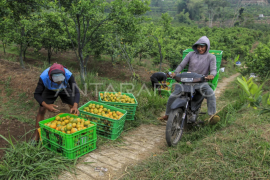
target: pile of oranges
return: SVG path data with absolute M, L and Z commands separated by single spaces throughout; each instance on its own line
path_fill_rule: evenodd
M 90 103 L 87 107 L 84 107 L 84 111 L 87 112 L 98 115 L 109 118 L 117 120 L 121 119 L 121 118 L 124 114 L 118 111 L 112 111 L 109 109 L 103 107 L 103 105 L 94 104 Z
M 76 132 L 87 128 L 90 127 L 94 126 L 95 125 L 90 123 L 92 122 L 88 121 L 83 120 L 85 119 L 79 118 L 75 118 L 68 116 L 64 117 L 56 116 L 54 120 L 48 123 L 45 123 L 45 125 L 58 131 L 60 131 L 67 134 L 71 134 Z
M 167 86 L 171 84 L 170 83 L 165 81 L 161 83 L 168 85 L 166 86 L 161 86 L 161 89 L 166 90 L 170 90 L 170 87 Z
M 109 93 L 105 92 L 104 94 L 102 93 L 100 93 L 100 97 L 102 101 L 111 102 L 115 102 L 128 103 L 135 104 L 135 99 L 128 96 L 124 94 L 125 95 L 121 95 L 121 92 L 115 93 Z

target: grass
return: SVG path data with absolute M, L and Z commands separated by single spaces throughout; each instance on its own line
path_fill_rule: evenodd
M 166 152 L 157 156 L 154 156 L 139 165 L 132 168 L 124 179 L 136 179 L 140 178 L 145 179 L 248 179 L 269 178 L 269 164 L 270 160 L 269 155 L 270 144 L 261 136 L 264 132 L 259 130 L 264 123 L 269 123 L 269 120 L 265 121 L 263 117 L 257 118 L 257 112 L 248 110 L 242 110 L 242 112 L 233 113 L 233 116 L 226 118 L 226 122 L 230 122 L 230 126 L 226 128 L 220 129 L 214 133 L 205 132 L 200 131 L 196 133 L 185 134 L 184 138 L 180 143 L 177 148 L 168 148 Z
M 226 65 L 222 66 L 221 65 L 221 69 L 223 67 L 225 67 L 225 70 L 226 71 L 222 72 L 220 70 L 219 75 L 220 73 L 219 80 L 222 80 L 224 77 L 227 78 L 236 73 L 237 71 L 237 67 L 234 66 L 233 61 L 228 60 Z
M 266 114 L 259 116 L 258 111 L 245 107 L 245 101 L 234 83 L 231 83 L 229 89 L 227 89 L 220 99 L 224 101 L 221 104 L 233 102 L 224 108 L 219 114 L 222 121 L 216 125 L 212 126 L 206 126 L 202 128 L 193 129 L 185 133 L 182 139 L 176 148 L 165 147 L 165 152 L 151 157 L 139 164 L 130 168 L 122 179 L 249 179 L 270 178 L 269 172 L 270 154 L 269 150 L 270 146 L 268 142 L 270 135 L 267 131 L 270 127 L 270 120 Z M 235 97 L 240 97 L 236 102 Z
M 34 124 L 36 122 L 32 120 L 36 113 L 39 106 L 38 105 L 35 101 L 34 99 L 27 97 L 29 96 L 25 93 L 22 93 L 16 96 L 11 96 L 13 97 L 8 96 L 9 93 L 15 91 L 12 89 L 8 89 L 10 90 L 5 89 L 7 92 L 7 96 L 5 99 L 3 98 L 0 99 L 1 106 L 0 115 L 2 115 L 4 119 L 17 119 L 22 122 L 25 122 L 30 124 Z
M 43 147 L 41 143 L 40 143 L 35 147 L 23 141 L 19 143 L 20 142 L 15 142 L 0 135 L 0 137 L 6 140 L 10 144 L 5 150 L 5 154 L 2 158 L 0 162 L 0 179 L 44 179 L 57 178 L 64 170 L 72 172 L 74 169 L 77 161 L 69 160 L 52 152 L 47 150 Z

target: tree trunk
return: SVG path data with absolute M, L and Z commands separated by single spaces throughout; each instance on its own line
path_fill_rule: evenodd
M 25 69 L 23 61 L 23 48 L 21 43 L 20 50 L 20 54 L 19 59 L 20 57 L 20 63 L 21 67 Z
M 25 58 L 27 47 L 23 50 L 23 59 L 25 62 Z
M 139 53 L 139 61 L 141 62 L 142 57 L 142 53 Z
M 6 43 L 3 43 L 3 46 L 4 54 L 6 54 L 5 49 Z
M 114 61 L 113 54 L 114 54 L 112 50 L 111 53 L 111 58 L 112 64 Z
M 51 46 L 49 46 L 48 51 L 48 62 L 50 67 L 51 61 L 51 57 L 52 53 L 51 50 Z

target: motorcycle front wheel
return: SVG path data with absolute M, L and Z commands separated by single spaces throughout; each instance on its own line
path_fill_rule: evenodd
M 169 147 L 174 146 L 176 146 L 179 141 L 180 141 L 185 127 L 187 122 L 186 121 L 186 117 L 183 124 L 182 122 L 183 110 L 182 111 L 181 107 L 170 112 L 166 126 L 166 140 Z

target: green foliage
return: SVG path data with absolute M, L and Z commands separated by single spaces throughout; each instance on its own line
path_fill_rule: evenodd
M 269 53 L 270 49 L 270 43 L 264 44 L 260 43 L 254 51 L 253 53 L 248 53 L 248 54 L 245 59 L 246 61 L 245 60 L 246 66 L 249 68 L 243 69 L 241 71 L 244 75 L 250 73 L 255 73 L 261 77 L 262 78 L 266 78 L 270 70 L 270 63 L 269 59 L 270 57 Z
M 255 109 L 259 108 L 261 109 L 260 114 L 269 113 L 270 113 L 270 92 L 266 93 L 262 96 L 263 91 L 262 89 L 264 85 L 267 80 L 259 86 L 253 81 L 253 77 L 248 80 L 247 81 L 245 77 L 242 77 L 242 79 L 238 78 L 237 79 L 239 85 L 245 93 L 246 94 L 246 98 L 249 103 L 248 107 L 249 106 L 253 107 Z M 261 105 L 262 107 L 262 108 L 260 107 Z
M 262 88 L 264 84 L 263 84 L 258 87 L 258 85 L 257 84 L 253 82 L 253 78 L 251 78 L 247 81 L 244 76 L 241 78 L 243 79 L 237 78 L 239 86 L 243 89 L 247 96 L 246 97 L 246 98 L 249 102 L 249 106 L 256 108 L 260 105 L 262 98 L 261 94 L 263 93 Z
M 181 23 L 190 24 L 188 25 L 193 24 L 193 21 L 189 18 L 189 14 L 187 11 L 186 13 L 184 9 L 183 11 L 178 14 L 177 17 L 178 21 Z
M 46 150 L 44 146 L 40 143 L 35 147 L 31 145 L 24 141 L 22 142 L 15 141 L 11 139 L 7 139 L 0 134 L 0 137 L 7 141 L 9 143 L 9 147 L 5 149 L 5 154 L 2 158 L 0 164 L 0 179 L 48 179 L 51 177 L 57 178 L 60 173 L 65 170 L 70 171 L 75 168 L 76 161 L 69 160 L 53 152 Z

